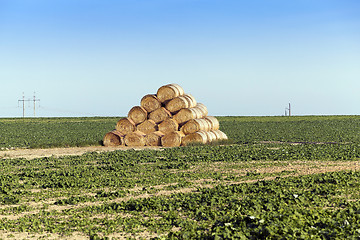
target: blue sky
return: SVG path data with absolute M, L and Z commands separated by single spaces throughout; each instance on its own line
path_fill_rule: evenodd
M 253 116 L 266 116 L 283 115 L 287 104 L 291 102 L 293 115 L 360 115 L 360 1 L 354 0 L 140 0 L 0 0 L 0 78 L 2 91 L 0 97 L 0 117 L 22 117 L 22 106 L 17 104 L 24 91 L 25 99 L 32 99 L 34 91 L 40 102 L 36 104 L 36 116 L 125 116 L 133 105 L 140 105 L 140 99 L 146 94 L 155 93 L 160 86 L 170 83 L 178 83 L 188 93 L 207 106 L 210 115 Z M 27 102 L 25 112 L 28 117 L 33 115 L 32 102 Z

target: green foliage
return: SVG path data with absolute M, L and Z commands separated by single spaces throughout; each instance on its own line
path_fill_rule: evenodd
M 297 142 L 318 143 L 360 143 L 360 116 L 304 116 L 282 117 L 232 117 L 217 117 L 220 123 L 221 130 L 225 132 L 230 139 L 226 141 L 214 142 L 209 145 L 225 145 L 233 143 L 257 143 L 263 141 Z M 79 146 L 96 145 L 100 145 L 105 134 L 113 129 L 120 117 L 107 118 L 95 117 L 93 118 L 36 118 L 14 119 L 0 119 L 0 126 L 1 131 L 0 138 L 0 149 L 16 147 L 37 148 Z
M 261 141 L 301 142 L 310 142 L 314 143 L 321 142 L 327 142 L 346 143 L 344 142 L 360 143 L 360 116 L 294 116 L 290 117 L 218 117 L 221 130 L 225 132 L 229 138 L 234 140 L 235 143 L 255 143 Z
M 0 228 L 10 233 L 23 232 L 48 234 L 54 240 L 54 233 L 65 236 L 80 232 L 90 239 L 132 238 L 179 239 L 360 239 L 360 171 L 346 171 L 300 176 L 296 166 L 307 166 L 317 168 L 317 164 L 356 163 L 360 160 L 359 131 L 359 117 L 347 116 L 327 117 L 219 117 L 220 124 L 225 132 L 235 144 L 196 145 L 185 147 L 137 151 L 133 150 L 98 153 L 88 153 L 81 156 L 49 157 L 30 160 L 22 159 L 1 159 L 0 164 Z M 68 119 L 3 119 L 1 123 L 1 146 L 31 147 L 38 145 L 44 147 L 47 140 L 52 147 L 57 144 L 72 145 L 95 144 L 117 123 L 115 118 L 72 118 Z M 296 167 L 277 172 L 259 171 L 263 168 L 280 167 L 291 165 Z M 15 129 L 21 120 L 23 125 L 17 135 Z M 291 142 L 307 142 L 299 145 L 288 144 Z M 270 140 L 274 143 L 262 143 Z
M 104 135 L 115 127 L 116 123 L 119 118 L 103 118 L 95 117 L 93 118 L 36 118 L 14 119 L 0 119 L 0 127 L 1 131 L 0 136 L 0 149 L 11 148 L 15 147 L 32 148 L 67 147 L 72 146 L 77 146 L 100 145 Z

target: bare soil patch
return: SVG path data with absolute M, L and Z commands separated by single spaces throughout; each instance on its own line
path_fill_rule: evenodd
M 85 153 L 92 152 L 105 152 L 119 150 L 128 150 L 132 149 L 137 150 L 151 149 L 155 150 L 159 150 L 163 147 L 155 147 L 151 146 L 143 147 L 134 147 L 118 146 L 114 147 L 96 146 L 87 146 L 85 147 L 79 147 L 57 148 L 33 149 L 12 149 L 8 150 L 0 151 L 0 158 L 4 159 L 19 158 L 32 159 L 46 157 L 58 157 L 72 155 L 81 155 Z

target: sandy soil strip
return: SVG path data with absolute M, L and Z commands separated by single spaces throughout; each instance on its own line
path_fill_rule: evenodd
M 32 159 L 44 157 L 57 157 L 69 155 L 81 155 L 88 152 L 102 152 L 120 150 L 128 150 L 132 149 L 137 150 L 151 149 L 156 150 L 161 150 L 163 147 L 151 147 L 153 146 L 145 147 L 139 147 L 133 148 L 135 147 L 118 146 L 114 147 L 94 146 L 89 146 L 85 147 L 80 147 L 58 148 L 34 149 L 15 149 L 0 151 L 0 159 L 8 159 L 19 158 Z

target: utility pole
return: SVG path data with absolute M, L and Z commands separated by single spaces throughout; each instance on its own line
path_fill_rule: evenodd
M 40 101 L 40 99 L 36 99 L 35 95 L 35 91 L 34 93 L 33 100 L 34 114 L 34 118 L 36 115 L 36 110 L 35 109 L 36 105 L 36 101 Z
M 291 106 L 289 102 L 289 109 L 288 107 L 289 115 L 290 117 L 291 115 Z
M 20 102 L 22 102 L 23 114 L 23 119 L 25 116 L 25 103 L 26 99 L 25 101 L 24 91 L 23 93 L 22 100 L 18 100 L 18 104 Z
M 18 100 L 18 104 L 20 102 L 22 102 L 23 114 L 23 119 L 25 116 L 25 102 L 28 102 L 33 101 L 34 109 L 34 118 L 36 115 L 36 102 L 39 101 L 40 101 L 40 99 L 36 99 L 35 95 L 35 91 L 34 93 L 33 100 L 29 99 L 25 100 L 24 91 L 23 94 L 22 99 Z
M 288 116 L 291 116 L 291 105 L 289 102 L 288 108 L 285 108 L 285 117 L 287 114 L 287 110 L 288 112 Z

